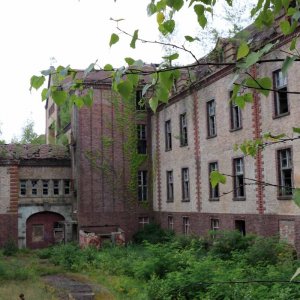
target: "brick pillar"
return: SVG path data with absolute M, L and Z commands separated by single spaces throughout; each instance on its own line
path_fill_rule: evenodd
M 264 181 L 263 168 L 263 154 L 261 149 L 259 149 L 255 158 L 255 176 L 258 183 L 256 189 L 256 198 L 257 210 L 259 214 L 264 214 L 265 209 L 264 192 L 264 186 L 260 182 Z M 261 124 L 262 121 L 261 116 L 261 110 L 260 97 L 258 93 L 254 90 L 253 94 L 252 117 L 253 139 L 257 139 L 261 138 L 261 131 L 262 133 Z M 256 79 L 258 71 L 256 65 L 254 65 L 251 70 L 251 75 Z
M 161 167 L 160 162 L 161 164 L 160 157 L 160 129 L 159 118 L 159 114 L 157 111 L 156 116 L 156 163 L 157 181 L 157 194 L 158 208 L 160 212 L 162 207 L 161 200 Z
M 10 205 L 8 211 L 8 213 L 18 213 L 18 209 L 19 193 L 19 172 L 18 165 L 13 165 L 9 167 L 10 183 Z

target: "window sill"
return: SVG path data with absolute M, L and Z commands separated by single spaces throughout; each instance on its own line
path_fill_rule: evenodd
M 170 149 L 165 149 L 165 152 L 168 152 L 172 150 L 172 148 Z
M 286 195 L 284 196 L 278 196 L 277 199 L 280 200 L 292 200 L 293 196 L 291 195 Z
M 290 115 L 290 114 L 289 110 L 288 112 L 282 114 L 274 115 L 273 114 L 273 119 L 278 119 L 282 117 L 284 117 Z
M 187 147 L 189 145 L 187 144 L 180 144 L 180 147 Z
M 190 199 L 184 199 L 180 202 L 190 202 Z
M 209 136 L 207 136 L 206 139 L 211 139 L 217 136 L 217 134 Z
M 233 201 L 245 201 L 246 199 L 246 197 L 235 197 L 234 196 Z
M 243 127 L 239 127 L 237 128 L 232 128 L 228 131 L 232 132 L 235 132 L 243 129 Z
M 211 202 L 215 202 L 219 201 L 219 197 L 217 198 L 209 198 L 208 200 Z
M 174 203 L 174 200 L 167 200 L 166 203 Z

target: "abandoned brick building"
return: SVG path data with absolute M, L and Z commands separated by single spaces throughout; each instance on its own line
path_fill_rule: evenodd
M 260 151 L 256 157 L 246 156 L 241 152 L 233 150 L 233 145 L 261 137 L 263 133 L 270 132 L 275 135 L 284 132 L 290 137 L 295 137 L 291 127 L 299 127 L 300 111 L 298 95 L 284 92 L 299 90 L 300 70 L 295 62 L 284 77 L 281 68 L 282 62 L 256 64 L 250 70 L 253 77 L 273 77 L 273 88 L 282 92 L 271 92 L 267 97 L 252 91 L 254 100 L 242 110 L 229 101 L 233 87 L 234 65 L 197 68 L 197 83 L 187 88 L 180 80 L 167 105 L 162 103 L 155 113 L 140 103 L 141 91 L 136 92 L 136 100 L 131 103 L 122 102 L 111 90 L 111 84 L 103 71 L 91 72 L 85 79 L 85 86 L 94 88 L 94 99 L 91 107 L 73 107 L 71 117 L 66 117 L 67 107 L 56 106 L 51 98 L 47 99 L 46 110 L 46 130 L 47 144 L 65 138 L 68 142 L 68 152 L 56 154 L 60 146 L 44 145 L 39 148 L 38 154 L 28 146 L 24 146 L 22 154 L 17 160 L 14 156 L 0 161 L 1 199 L 1 223 L 0 240 L 1 244 L 10 235 L 18 238 L 20 246 L 36 247 L 43 246 L 47 230 L 52 232 L 52 240 L 63 238 L 67 240 L 74 238 L 80 229 L 101 234 L 123 229 L 127 240 L 140 228 L 153 221 L 180 234 L 206 235 L 209 230 L 239 229 L 243 234 L 254 233 L 266 236 L 278 235 L 300 249 L 300 209 L 292 199 L 292 187 L 299 187 L 300 149 L 299 139 L 271 145 Z M 251 25 L 248 29 L 253 43 L 257 49 L 270 41 L 279 40 L 272 51 L 263 58 L 284 58 L 283 50 L 288 49 L 293 36 L 281 36 L 276 26 L 259 34 Z M 224 62 L 236 61 L 236 45 L 230 40 L 219 40 L 217 47 L 223 49 L 222 55 L 213 57 Z M 211 170 L 217 170 L 228 175 L 226 183 L 213 188 L 208 180 Z M 8 145 L 7 152 L 13 151 Z M 50 194 L 44 195 L 44 189 Z M 294 34 L 299 34 L 299 27 Z

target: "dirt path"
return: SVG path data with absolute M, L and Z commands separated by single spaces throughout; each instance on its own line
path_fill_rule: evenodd
M 112 300 L 115 298 L 106 289 L 94 284 L 83 282 L 76 278 L 76 279 L 62 275 L 51 275 L 43 277 L 43 278 L 46 283 L 56 289 L 59 300 L 99 300 L 103 299 L 108 300 Z

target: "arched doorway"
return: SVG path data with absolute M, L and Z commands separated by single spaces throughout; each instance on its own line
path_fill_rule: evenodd
M 47 247 L 56 243 L 62 240 L 64 236 L 64 230 L 63 225 L 61 222 L 65 220 L 63 216 L 57 213 L 46 211 L 43 212 L 35 213 L 28 218 L 26 222 L 26 246 L 29 248 L 34 249 Z

